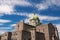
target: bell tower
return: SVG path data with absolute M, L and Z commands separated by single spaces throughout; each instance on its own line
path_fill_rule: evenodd
M 36 26 L 40 24 L 40 22 L 39 18 L 36 14 L 32 14 L 29 21 L 29 25 Z

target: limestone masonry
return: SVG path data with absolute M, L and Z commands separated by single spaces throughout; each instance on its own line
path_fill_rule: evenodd
M 28 25 L 26 22 L 25 24 L 23 20 L 23 22 L 19 22 L 18 25 L 17 23 L 13 32 L 7 32 L 3 34 L 0 36 L 0 40 L 59 40 L 58 31 L 56 27 L 50 23 L 46 24 L 44 24 L 40 23 L 39 17 L 37 15 L 33 14 L 29 19 L 30 19 Z

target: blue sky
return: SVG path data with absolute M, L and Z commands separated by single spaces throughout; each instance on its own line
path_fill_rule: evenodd
M 38 15 L 39 18 L 42 23 L 45 24 L 50 22 L 54 24 L 54 26 L 55 24 L 58 29 L 58 31 L 60 36 L 60 0 L 0 0 L 0 34 L 1 34 L 5 32 L 11 31 L 11 33 L 14 29 L 14 26 L 19 22 L 23 20 L 25 20 L 26 24 L 29 20 L 28 18 L 34 13 L 37 15 Z

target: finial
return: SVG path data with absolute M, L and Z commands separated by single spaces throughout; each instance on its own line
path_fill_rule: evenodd
M 34 14 L 35 16 L 35 13 Z

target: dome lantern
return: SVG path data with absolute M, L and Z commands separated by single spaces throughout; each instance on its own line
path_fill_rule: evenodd
M 35 26 L 39 25 L 40 21 L 38 16 L 34 14 L 33 13 L 30 17 L 30 19 L 29 24 L 33 26 Z

